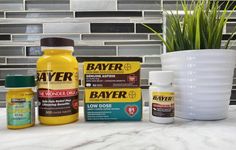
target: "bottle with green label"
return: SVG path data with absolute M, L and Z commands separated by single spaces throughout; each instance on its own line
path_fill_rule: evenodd
M 6 94 L 6 98 L 7 116 L 7 127 L 10 129 L 19 129 L 34 126 L 35 122 L 35 116 L 34 97 L 34 93 L 32 89 L 35 85 L 35 80 L 34 76 L 33 76 L 13 75 L 15 76 L 7 76 L 5 80 L 5 87 L 9 90 Z

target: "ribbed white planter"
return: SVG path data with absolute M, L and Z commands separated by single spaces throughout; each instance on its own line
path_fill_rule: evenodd
M 161 55 L 162 69 L 166 71 L 174 71 L 175 76 L 174 85 L 176 89 L 176 116 L 187 119 L 206 120 L 214 120 L 223 119 L 227 117 L 227 115 L 232 87 L 233 78 L 236 61 L 236 50 L 214 50 L 193 50 L 173 52 Z

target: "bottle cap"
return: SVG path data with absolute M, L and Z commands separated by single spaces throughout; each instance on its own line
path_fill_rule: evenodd
M 8 88 L 18 88 L 31 87 L 35 87 L 36 83 L 35 82 L 35 77 L 32 75 L 28 76 L 20 75 L 8 75 L 10 76 L 6 76 L 5 81 L 5 87 Z
M 73 47 L 74 45 L 74 41 L 70 39 L 64 38 L 52 37 L 48 37 L 50 38 L 44 38 L 40 40 L 40 42 L 41 46 L 48 47 L 66 47 L 70 46 Z
M 153 85 L 167 85 L 172 83 L 173 81 L 174 75 L 173 77 L 173 72 L 171 71 L 150 71 L 149 74 L 149 83 L 151 83 Z

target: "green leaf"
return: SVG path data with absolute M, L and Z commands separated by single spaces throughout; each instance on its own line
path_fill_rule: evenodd
M 201 12 L 198 8 L 197 10 L 196 14 L 197 12 L 196 21 L 197 19 L 196 26 L 195 41 L 195 49 L 200 49 L 200 44 L 201 44 L 200 40 L 201 42 L 200 37 L 200 18 Z

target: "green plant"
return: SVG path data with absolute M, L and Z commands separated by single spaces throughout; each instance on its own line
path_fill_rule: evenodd
M 165 45 L 168 52 L 183 50 L 204 49 L 221 49 L 221 42 L 223 34 L 223 29 L 227 22 L 229 18 L 235 10 L 236 6 L 235 5 L 230 13 L 227 10 L 228 7 L 230 7 L 230 0 L 227 1 L 223 10 L 220 10 L 221 5 L 218 0 L 192 0 L 190 4 L 187 4 L 186 0 L 182 0 L 181 5 L 185 16 L 180 16 L 178 8 L 175 15 L 173 12 L 167 12 L 167 18 L 168 24 L 166 28 L 166 40 L 161 35 L 148 25 L 144 24 L 143 25 L 157 35 Z M 228 48 L 230 41 L 233 37 L 236 30 L 236 27 L 235 30 L 230 37 L 225 45 L 226 50 Z

